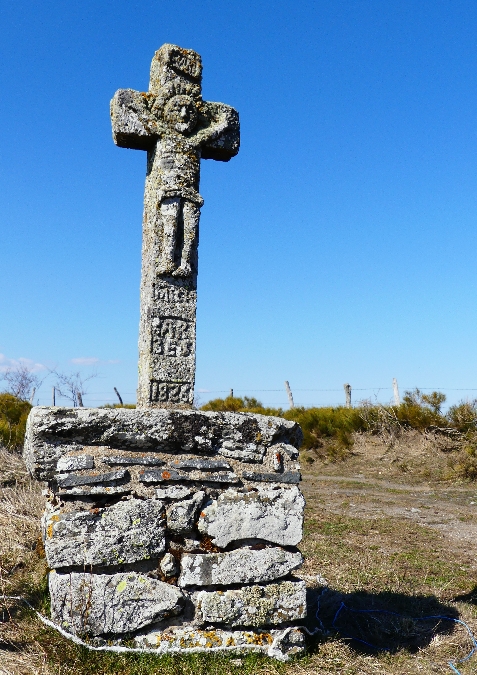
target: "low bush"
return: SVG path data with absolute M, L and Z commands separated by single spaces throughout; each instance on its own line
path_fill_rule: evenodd
M 27 418 L 32 406 L 26 401 L 20 399 L 9 393 L 0 393 L 0 445 L 12 450 L 17 450 L 22 447 L 24 439 Z
M 211 400 L 200 408 L 202 410 L 209 411 L 250 412 L 273 416 L 283 416 L 283 410 L 280 408 L 265 408 L 260 401 L 253 397 L 239 397 L 229 396 L 223 399 L 219 398 Z
M 108 403 L 98 407 L 102 408 L 111 409 L 123 408 L 130 409 L 134 409 L 136 408 L 136 404 L 112 404 Z

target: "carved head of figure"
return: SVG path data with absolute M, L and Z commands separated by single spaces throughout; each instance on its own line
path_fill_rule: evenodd
M 183 134 L 188 134 L 192 132 L 197 125 L 198 117 L 197 109 L 193 98 L 187 95 L 176 95 L 168 101 L 164 108 L 164 119 L 169 126 L 175 130 Z

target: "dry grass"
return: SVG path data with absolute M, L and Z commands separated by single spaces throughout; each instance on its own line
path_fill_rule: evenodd
M 428 439 L 417 434 L 390 445 L 359 437 L 349 460 L 335 464 L 316 461 L 310 465 L 303 483 L 308 502 L 303 547 L 307 559 L 301 573 L 310 586 L 310 628 L 314 626 L 313 617 L 320 594 L 320 617 L 330 634 L 310 639 L 308 655 L 284 665 L 256 655 L 241 657 L 199 655 L 162 657 L 92 653 L 79 648 L 40 623 L 31 612 L 12 601 L 0 601 L 0 675 L 153 675 L 350 675 L 394 675 L 451 673 L 447 661 L 463 657 L 470 649 L 470 641 L 463 628 L 447 622 L 420 622 L 409 619 L 433 613 L 463 618 L 477 633 L 477 540 L 451 543 L 446 531 L 388 510 L 409 507 L 411 492 L 445 470 L 447 455 Z M 0 450 L 0 550 L 1 590 L 4 595 L 26 595 L 44 612 L 47 608 L 45 585 L 46 566 L 38 540 L 43 500 L 40 484 L 28 480 L 20 456 Z M 441 495 L 447 509 L 456 507 L 459 516 L 454 521 L 464 528 L 474 527 L 472 522 L 462 522 L 464 500 L 467 505 L 469 497 L 456 488 Z M 335 623 L 341 634 L 332 629 L 333 618 L 342 601 L 352 609 L 387 609 L 402 613 L 407 619 L 383 614 L 354 614 L 343 610 Z M 390 649 L 389 653 L 363 649 L 343 635 L 349 634 Z M 477 658 L 458 666 L 463 675 L 477 672 Z M 323 595 L 316 583 L 317 573 L 326 579 L 329 588 Z M 438 501 L 441 482 L 436 481 L 432 498 Z M 370 481 L 367 485 L 360 482 L 362 475 Z M 411 468 L 403 471 L 400 462 Z M 385 509 L 383 496 L 389 500 Z

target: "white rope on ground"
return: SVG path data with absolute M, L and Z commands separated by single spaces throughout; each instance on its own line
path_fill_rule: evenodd
M 178 647 L 169 647 L 166 651 L 150 648 L 115 646 L 93 646 L 85 642 L 73 634 L 70 633 L 57 624 L 48 619 L 39 612 L 22 596 L 7 596 L 1 595 L 0 599 L 17 600 L 23 602 L 33 611 L 43 624 L 57 631 L 63 636 L 79 646 L 81 646 L 93 651 L 101 651 L 119 653 L 127 653 L 154 654 L 157 656 L 161 656 L 167 653 L 203 653 L 244 650 L 259 651 L 264 651 L 264 649 L 258 645 L 248 644 L 233 646 L 209 647 L 193 647 L 185 649 Z M 294 627 L 288 627 L 276 636 L 266 652 L 268 656 L 284 662 L 289 660 L 289 656 L 280 651 L 277 646 Z M 310 634 L 306 628 L 304 629 Z

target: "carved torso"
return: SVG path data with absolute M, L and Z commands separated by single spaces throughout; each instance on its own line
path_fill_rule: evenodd
M 172 134 L 159 139 L 153 149 L 148 151 L 147 182 L 155 191 L 157 204 L 167 197 L 181 197 L 194 202 L 202 206 L 203 200 L 199 193 L 200 167 L 201 152 L 200 145 L 185 137 L 178 134 Z

